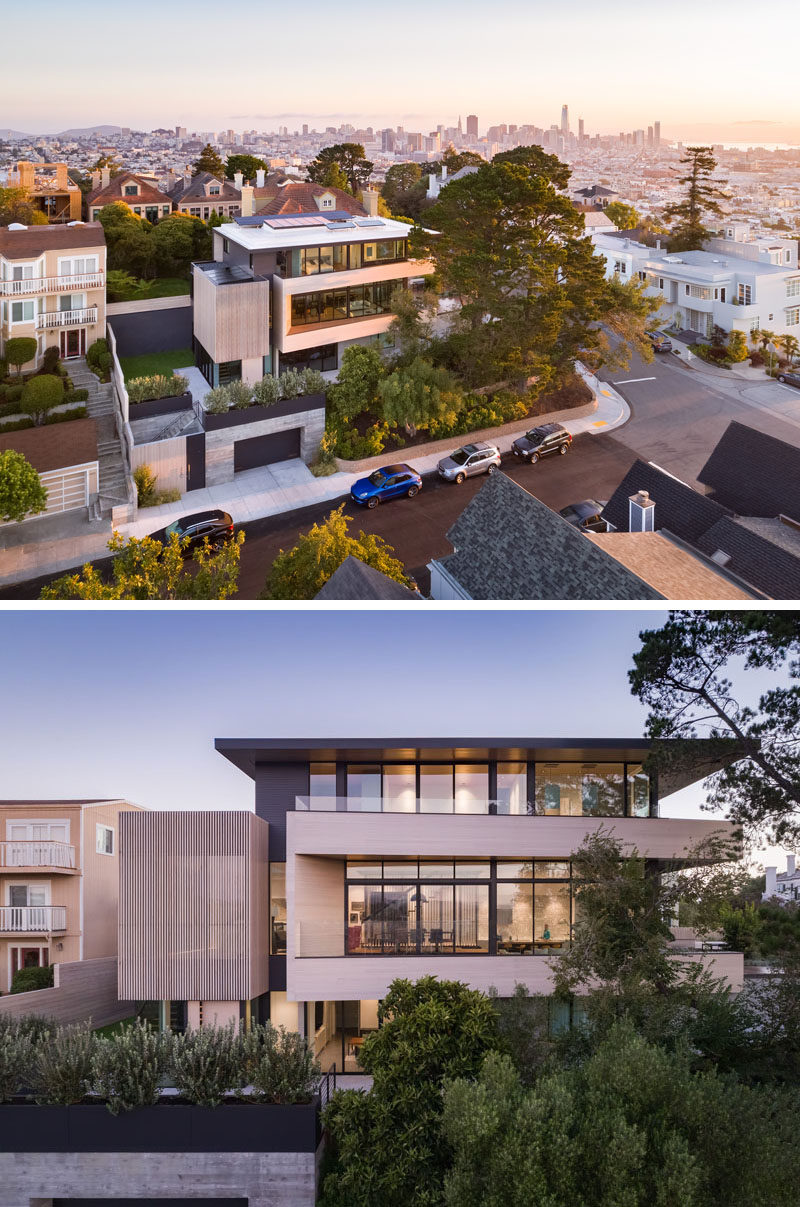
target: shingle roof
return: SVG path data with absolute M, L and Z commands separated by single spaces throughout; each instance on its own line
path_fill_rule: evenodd
M 255 209 L 257 213 L 272 214 L 299 212 L 318 212 L 318 207 L 315 198 L 328 193 L 333 195 L 336 200 L 336 209 L 363 216 L 367 213 L 365 207 L 350 194 L 338 188 L 325 186 L 312 182 L 292 182 L 282 185 L 267 181 L 265 185 L 254 189 Z
M 641 490 L 646 490 L 655 504 L 655 529 L 666 528 L 683 540 L 696 544 L 700 536 L 719 520 L 729 513 L 726 508 L 650 463 L 637 458 L 603 509 L 602 516 L 621 532 L 629 531 L 629 497 Z
M 170 191 L 170 197 L 177 203 L 197 199 L 212 202 L 216 200 L 232 202 L 241 200 L 241 192 L 228 181 L 217 177 L 209 172 L 202 172 L 194 176 L 187 184 L 182 180 L 175 185 Z M 206 194 L 205 186 L 212 182 L 222 187 L 220 193 L 211 197 Z
M 111 180 L 105 187 L 101 186 L 89 193 L 86 199 L 87 205 L 92 206 L 110 204 L 116 201 L 122 201 L 129 205 L 156 204 L 163 204 L 171 201 L 170 196 L 157 189 L 148 181 L 132 172 L 122 172 Z M 135 196 L 126 197 L 122 191 L 125 184 L 134 182 L 140 186 L 140 192 Z
M 67 224 L 45 226 L 41 225 L 30 226 L 22 230 L 12 230 L 6 227 L 0 227 L 0 254 L 9 259 L 26 258 L 39 255 L 46 250 L 65 250 L 74 248 L 97 247 L 105 245 L 105 237 L 102 225 L 98 221 L 74 226 Z
M 322 600 L 414 600 L 421 598 L 403 585 L 351 555 L 346 558 L 314 598 Z
M 473 599 L 607 599 L 660 599 L 665 597 L 596 546 L 562 518 L 504 474 L 500 472 L 491 475 L 447 533 L 456 551 L 437 560 Z
M 730 556 L 725 568 L 736 574 L 774 599 L 784 600 L 800 598 L 800 558 L 785 548 L 731 517 L 725 516 L 697 541 L 699 548 L 710 557 L 720 550 Z
M 739 600 L 752 599 L 754 594 L 727 577 L 724 570 L 710 565 L 705 557 L 670 539 L 670 534 L 659 532 L 610 532 L 606 533 L 588 533 L 587 538 L 633 572 L 659 590 L 665 598 L 676 600 Z
M 740 514 L 773 518 L 783 513 L 800 520 L 800 448 L 736 421 L 731 422 L 698 475 L 698 480 L 712 489 L 714 499 Z

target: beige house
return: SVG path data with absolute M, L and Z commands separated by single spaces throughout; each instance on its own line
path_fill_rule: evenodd
M 125 813 L 138 812 L 138 806 L 113 800 L 0 800 L 0 992 L 7 993 L 15 973 L 19 968 L 93 959 L 116 954 L 120 819 Z
M 0 230 L 0 355 L 11 337 L 34 337 L 37 342 L 36 359 L 28 368 L 39 365 L 46 348 L 56 346 L 64 359 L 83 356 L 91 343 L 105 335 L 106 305 L 106 248 L 103 228 L 98 222 L 30 227 L 17 223 Z
M 82 195 L 80 187 L 69 178 L 68 165 L 64 162 L 42 164 L 19 160 L 9 172 L 7 184 L 11 187 L 22 188 L 39 211 L 45 215 L 50 223 L 66 223 L 81 219 Z

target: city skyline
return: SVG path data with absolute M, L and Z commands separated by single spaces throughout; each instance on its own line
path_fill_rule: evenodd
M 177 123 L 196 129 L 245 128 L 267 121 L 279 124 L 347 121 L 388 124 L 406 122 L 455 124 L 459 114 L 478 113 L 482 128 L 500 122 L 551 126 L 566 102 L 574 129 L 582 116 L 588 133 L 611 133 L 643 124 L 643 110 L 655 107 L 642 90 L 642 79 L 659 79 L 658 107 L 664 139 L 712 138 L 716 141 L 794 142 L 800 140 L 800 104 L 790 88 L 790 75 L 753 62 L 740 37 L 736 13 L 749 20 L 751 13 L 742 0 L 731 0 L 723 29 L 714 14 L 678 0 L 672 9 L 673 27 L 693 29 L 680 47 L 680 80 L 675 69 L 676 42 L 653 37 L 650 14 L 620 0 L 605 11 L 607 20 L 583 37 L 581 19 L 590 20 L 594 11 L 582 0 L 567 13 L 557 14 L 541 3 L 501 0 L 489 22 L 473 0 L 443 0 L 434 8 L 413 0 L 403 10 L 414 33 L 413 44 L 447 45 L 447 55 L 418 65 L 411 50 L 405 70 L 387 74 L 385 55 L 363 56 L 357 40 L 330 56 L 325 40 L 307 38 L 317 13 L 323 21 L 329 9 L 315 0 L 295 12 L 242 0 L 232 24 L 211 0 L 196 0 L 188 23 L 177 5 L 171 9 L 143 0 L 109 55 L 109 10 L 97 0 L 86 0 L 84 21 L 73 29 L 67 22 L 57 38 L 43 40 L 34 65 L 16 58 L 3 69 L 7 87 L 2 126 L 31 134 L 52 134 L 61 129 L 107 123 L 146 129 Z M 275 41 L 302 52 L 303 88 L 298 94 L 295 56 L 283 54 L 265 75 L 243 67 L 239 53 L 219 54 L 219 39 L 209 36 L 216 26 L 228 30 L 232 47 L 253 21 Z M 739 64 L 748 71 L 747 99 L 737 102 L 706 67 L 710 45 L 732 79 Z M 92 88 L 87 90 L 80 71 L 60 83 L 56 121 L 48 84 L 72 53 L 92 63 Z M 394 15 L 380 10 L 370 13 L 370 37 L 403 53 Z M 150 71 L 154 33 L 160 43 L 181 48 L 179 56 L 161 74 Z M 25 33 L 22 12 L 6 15 L 3 23 L 11 41 Z M 41 0 L 42 20 L 63 13 L 54 0 Z M 775 21 L 792 19 L 793 6 L 778 0 Z M 133 103 L 130 86 L 145 70 L 148 82 Z M 205 72 L 214 85 L 197 92 L 196 79 Z M 301 94 L 310 112 L 300 112 L 290 104 Z M 336 84 L 336 114 L 329 112 L 332 78 Z M 409 95 L 414 97 L 414 113 L 407 113 Z M 204 99 L 181 104 L 181 96 Z

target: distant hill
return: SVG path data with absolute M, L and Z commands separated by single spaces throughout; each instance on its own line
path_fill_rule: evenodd
M 104 135 L 112 135 L 121 133 L 121 127 L 117 125 L 98 125 L 93 127 L 81 128 L 71 128 L 59 132 L 55 137 L 62 138 L 78 138 L 84 136 L 95 134 Z
M 7 128 L 0 128 L 0 139 L 7 141 L 20 140 L 32 140 L 35 136 L 19 131 L 14 130 Z

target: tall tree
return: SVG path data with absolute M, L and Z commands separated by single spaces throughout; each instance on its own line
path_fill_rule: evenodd
M 311 181 L 331 186 L 330 173 L 331 165 L 337 165 L 347 180 L 347 189 L 354 195 L 368 184 L 373 168 L 372 162 L 366 159 L 363 145 L 349 142 L 323 148 L 308 166 L 308 176 Z
M 391 165 L 387 170 L 381 194 L 392 213 L 411 216 L 411 210 L 420 198 L 425 197 L 425 183 L 422 177 L 422 167 L 413 161 Z
M 195 176 L 203 172 L 209 172 L 221 181 L 225 176 L 225 165 L 218 151 L 210 143 L 206 143 L 193 165 L 193 175 Z
M 0 453 L 0 520 L 4 522 L 15 521 L 20 522 L 32 513 L 39 513 L 45 511 L 47 500 L 47 492 L 34 468 L 22 454 L 14 450 L 8 449 Z
M 684 201 L 666 207 L 664 211 L 665 218 L 677 220 L 671 231 L 670 250 L 677 251 L 700 249 L 712 233 L 705 223 L 706 215 L 720 216 L 723 212 L 719 202 L 728 196 L 712 179 L 717 164 L 710 146 L 694 146 L 686 148 L 687 153 L 680 161 L 685 169 L 678 182 L 687 188 Z
M 44 225 L 48 224 L 47 216 L 38 209 L 25 189 L 18 187 L 0 187 L 0 226 L 7 226 L 13 223 L 21 223 L 25 225 Z
M 768 835 L 775 844 L 795 846 L 800 839 L 800 611 L 721 611 L 673 611 L 662 628 L 643 631 L 629 678 L 633 694 L 649 707 L 648 732 L 654 738 L 672 738 L 670 758 L 681 759 L 692 740 L 702 736 L 719 743 L 720 756 L 729 755 L 732 739 L 743 756 L 711 777 L 707 808 L 727 810 L 727 816 L 758 836 Z M 746 700 L 738 700 L 730 677 L 734 673 Z M 763 686 L 764 673 L 773 677 Z
M 607 206 L 604 211 L 609 220 L 614 223 L 618 230 L 631 230 L 637 227 L 641 220 L 639 213 L 633 206 L 615 200 Z
M 228 156 L 225 167 L 225 174 L 229 180 L 233 180 L 236 172 L 241 172 L 245 181 L 254 181 L 258 170 L 268 171 L 268 165 L 264 159 L 248 154 L 241 153 Z

